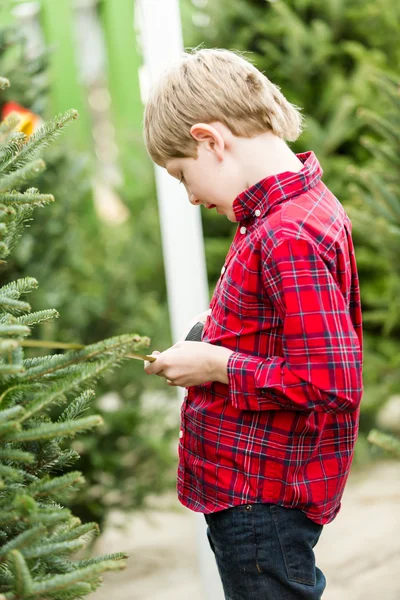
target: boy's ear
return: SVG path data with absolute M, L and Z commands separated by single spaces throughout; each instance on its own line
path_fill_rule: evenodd
M 195 140 L 199 142 L 214 139 L 214 132 L 210 131 L 211 127 L 207 124 L 201 123 L 197 123 L 191 127 L 190 132 L 192 136 Z
M 225 146 L 225 143 L 223 138 L 219 131 L 216 128 L 209 124 L 203 123 L 196 123 L 191 127 L 190 132 L 192 136 L 196 141 L 201 142 L 208 142 L 211 148 L 216 151 L 219 156 L 222 153 Z

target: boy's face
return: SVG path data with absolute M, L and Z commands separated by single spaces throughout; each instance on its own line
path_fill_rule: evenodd
M 240 166 L 229 151 L 229 134 L 232 135 L 228 128 L 221 123 L 206 124 L 198 123 L 191 128 L 191 133 L 198 143 L 198 158 L 176 158 L 168 160 L 165 165 L 168 173 L 178 179 L 185 186 L 190 202 L 194 205 L 203 205 L 209 209 L 215 209 L 219 214 L 224 215 L 232 222 L 237 222 L 232 206 L 236 196 L 246 189 L 245 180 L 241 177 Z

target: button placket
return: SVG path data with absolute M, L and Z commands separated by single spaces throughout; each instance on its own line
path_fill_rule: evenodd
M 239 233 L 245 233 L 247 230 L 247 228 L 243 226 L 237 230 L 234 238 L 232 241 L 231 246 L 227 255 L 225 259 L 225 263 L 221 269 L 221 273 L 220 278 L 215 287 L 214 294 L 215 295 L 220 285 L 221 278 L 225 273 L 231 261 L 234 257 L 236 253 L 240 253 L 240 249 L 237 248 L 237 244 L 239 240 Z M 215 298 L 212 302 L 210 307 L 212 308 L 215 303 Z

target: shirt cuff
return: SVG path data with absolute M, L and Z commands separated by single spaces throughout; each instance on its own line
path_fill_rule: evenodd
M 266 381 L 269 366 L 273 367 L 273 358 L 262 358 L 237 352 L 233 352 L 228 358 L 227 371 L 228 376 L 229 396 L 230 401 L 234 407 L 240 410 L 251 410 L 255 411 L 266 410 L 278 410 L 283 408 L 280 402 L 271 400 L 268 388 L 264 390 L 256 385 L 261 381 Z

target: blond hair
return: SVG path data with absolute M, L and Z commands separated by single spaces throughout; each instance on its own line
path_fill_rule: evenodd
M 186 157 L 197 158 L 197 143 L 190 133 L 191 126 L 199 122 L 209 123 L 219 121 L 226 125 L 234 135 L 249 138 L 268 131 L 288 141 L 295 141 L 301 133 L 303 119 L 298 107 L 290 103 L 273 83 L 251 63 L 238 52 L 221 49 L 203 49 L 183 53 L 182 58 L 165 71 L 151 90 L 146 104 L 144 116 L 144 134 L 146 147 L 153 161 L 163 167 L 168 159 Z

